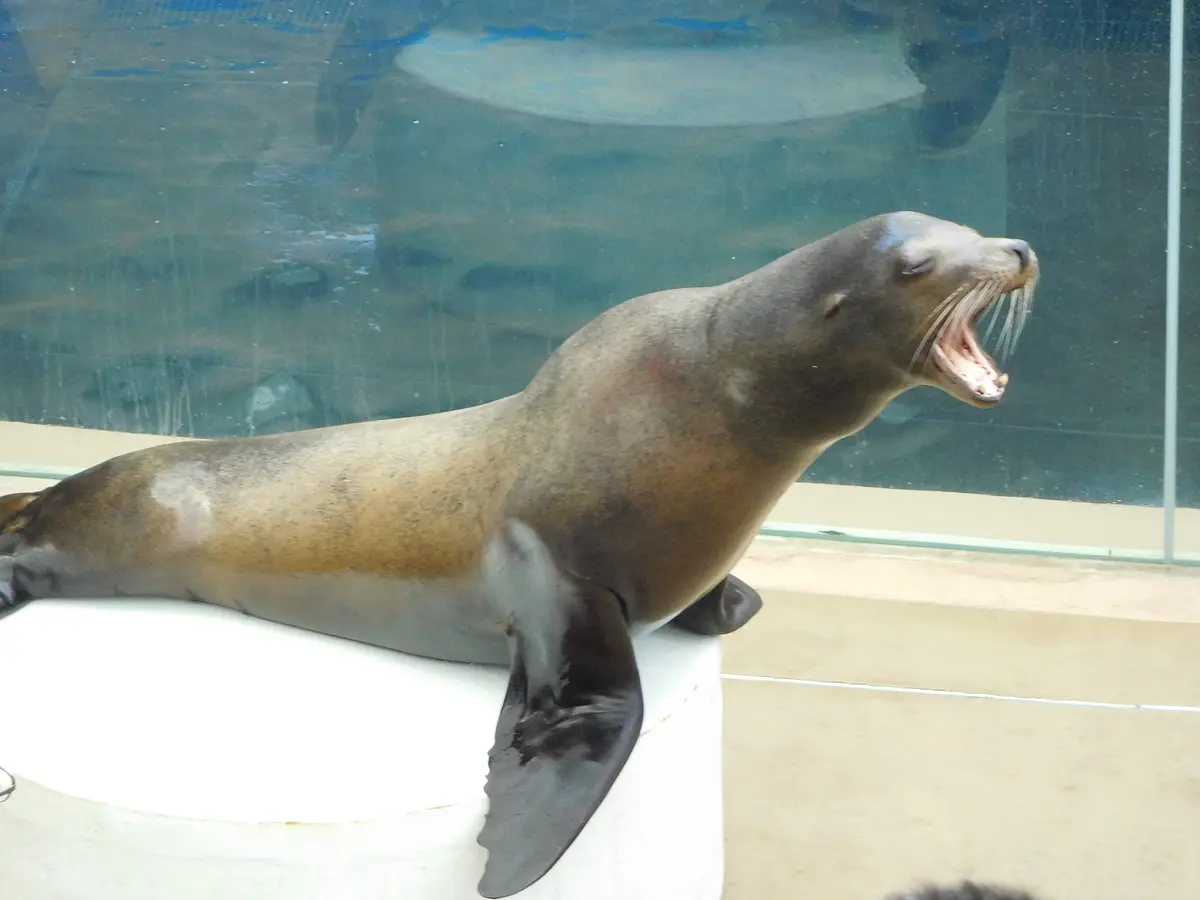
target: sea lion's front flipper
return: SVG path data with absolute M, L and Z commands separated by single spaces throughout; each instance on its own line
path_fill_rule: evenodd
M 692 633 L 703 635 L 723 635 L 738 630 L 759 612 L 763 605 L 763 600 L 758 592 L 736 576 L 729 575 L 711 590 L 677 615 L 670 623 Z
M 540 879 L 566 851 L 603 800 L 630 755 L 642 726 L 643 704 L 639 673 L 622 606 L 615 594 L 592 584 L 575 582 L 573 595 L 533 623 L 514 616 L 510 632 L 512 670 L 489 759 L 486 787 L 490 808 L 478 840 L 489 852 L 479 891 L 483 897 L 500 898 L 514 894 Z

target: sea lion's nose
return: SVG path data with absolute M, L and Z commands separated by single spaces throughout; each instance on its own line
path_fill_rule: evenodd
M 1008 250 L 1017 256 L 1020 261 L 1022 270 L 1029 268 L 1031 264 L 1032 252 L 1030 247 L 1027 242 L 1017 239 L 1011 239 L 1006 242 Z

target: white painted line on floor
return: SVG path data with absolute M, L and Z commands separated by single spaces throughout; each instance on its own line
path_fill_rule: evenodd
M 728 680 L 771 683 L 895 693 L 1007 701 L 1061 706 L 1160 712 L 1191 713 L 1200 713 L 1200 707 L 1152 704 L 1139 704 L 1096 701 L 1030 697 L 926 688 L 907 687 L 765 676 L 723 673 L 721 677 Z

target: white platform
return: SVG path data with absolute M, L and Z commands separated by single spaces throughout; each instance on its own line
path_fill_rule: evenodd
M 428 661 L 302 632 L 200 604 L 151 601 L 41 601 L 0 620 L 0 763 L 16 780 L 16 790 L 0 807 L 0 899 L 12 900 L 472 900 L 486 856 L 475 841 L 485 810 L 486 757 L 507 678 L 503 670 Z M 557 866 L 520 898 L 718 900 L 723 885 L 720 641 L 667 631 L 638 642 L 647 709 L 641 740 L 607 800 Z

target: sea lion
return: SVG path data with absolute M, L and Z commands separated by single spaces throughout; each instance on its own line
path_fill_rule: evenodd
M 991 407 L 1003 398 L 1008 378 L 979 346 L 974 327 L 984 313 L 1010 298 L 1004 337 L 1011 344 L 1030 309 L 1039 266 L 1025 241 L 984 237 L 970 228 L 911 211 L 861 220 L 723 285 L 660 291 L 624 301 L 583 326 L 552 354 L 522 392 L 483 405 L 431 415 L 248 438 L 172 443 L 120 455 L 38 492 L 0 497 L 0 605 L 19 606 L 39 597 L 158 596 L 210 602 L 274 621 L 427 657 L 509 666 L 510 677 L 489 759 L 487 818 L 478 838 L 489 854 L 479 890 L 487 898 L 508 897 L 538 880 L 572 843 L 618 776 L 641 730 L 643 702 L 631 637 L 672 621 L 702 633 L 728 633 L 753 616 L 761 603 L 753 589 L 728 575 L 780 495 L 830 444 L 866 426 L 892 398 L 917 385 L 935 385 L 974 407 Z

